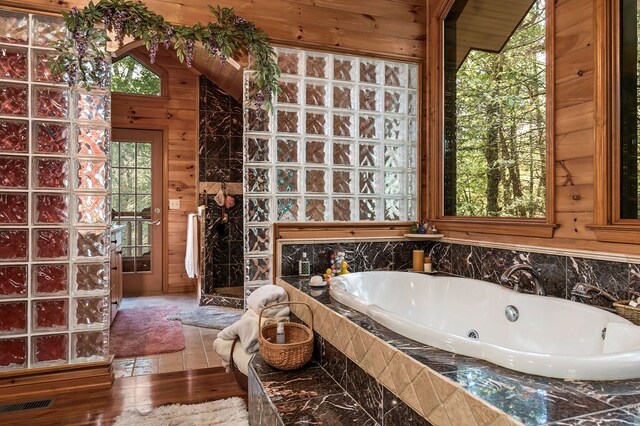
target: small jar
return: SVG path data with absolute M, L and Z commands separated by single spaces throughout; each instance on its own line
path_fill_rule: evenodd
M 431 257 L 427 256 L 424 259 L 424 271 L 427 272 L 433 272 L 432 265 Z

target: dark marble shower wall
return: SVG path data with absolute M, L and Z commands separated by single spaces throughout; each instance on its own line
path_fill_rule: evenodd
M 199 183 L 242 183 L 242 108 L 240 103 L 220 89 L 215 84 L 204 77 L 200 77 L 199 122 Z M 200 192 L 200 203 L 207 205 L 205 221 L 205 270 L 203 276 L 203 290 L 205 294 L 213 294 L 214 288 L 242 286 L 244 282 L 243 263 L 243 194 L 229 194 L 235 199 L 235 206 L 228 210 L 228 223 L 222 224 L 222 210 L 214 201 L 215 193 Z
M 242 104 L 227 94 L 206 78 L 200 76 L 199 122 L 199 182 L 242 182 L 242 158 L 243 154 L 242 137 Z
M 390 242 L 332 243 L 312 244 L 282 244 L 281 275 L 298 275 L 298 263 L 302 253 L 306 251 L 312 262 L 312 273 L 317 274 L 324 272 L 329 264 L 329 251 L 336 249 L 344 251 L 352 272 L 372 270 L 404 270 L 412 268 L 412 250 L 423 249 L 427 255 L 431 256 L 435 270 L 497 283 L 505 270 L 512 265 L 522 263 L 531 265 L 539 271 L 548 295 L 563 298 L 570 298 L 573 286 L 578 283 L 586 283 L 600 287 L 619 299 L 626 299 L 629 286 L 640 291 L 640 264 L 610 261 L 523 251 L 438 242 L 394 241 Z M 605 300 L 595 299 L 591 302 L 600 305 L 610 305 Z

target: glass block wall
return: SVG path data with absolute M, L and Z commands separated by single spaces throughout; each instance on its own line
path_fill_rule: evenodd
M 249 94 L 254 90 L 251 71 L 245 74 L 244 141 L 245 226 L 245 252 L 248 284 L 258 284 L 270 281 L 272 261 L 271 225 L 275 222 L 311 222 L 406 221 L 415 219 L 416 205 L 416 166 L 418 131 L 418 66 L 414 64 L 360 57 L 278 48 L 278 61 L 282 74 L 280 80 L 281 92 L 271 113 L 247 102 Z
M 53 53 L 51 43 L 67 35 L 60 18 L 11 12 L 0 10 L 0 370 L 27 368 L 102 359 L 108 353 L 109 302 L 109 236 L 108 164 L 110 93 L 102 91 L 81 92 L 69 89 L 63 79 L 52 75 L 47 65 Z

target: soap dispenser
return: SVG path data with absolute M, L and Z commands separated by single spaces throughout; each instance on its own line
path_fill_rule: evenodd
M 302 257 L 299 261 L 299 276 L 305 277 L 310 276 L 311 272 L 310 266 L 310 262 L 307 256 L 307 252 L 303 252 Z

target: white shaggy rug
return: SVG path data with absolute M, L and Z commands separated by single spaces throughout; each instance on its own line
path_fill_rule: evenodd
M 186 405 L 177 404 L 162 406 L 149 411 L 132 410 L 123 413 L 116 418 L 115 426 L 180 426 L 223 425 L 248 426 L 248 413 L 245 402 L 242 398 L 234 397 L 232 398 L 198 404 Z

